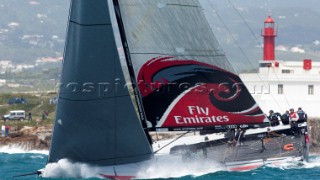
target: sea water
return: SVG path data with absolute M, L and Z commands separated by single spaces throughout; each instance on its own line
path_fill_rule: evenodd
M 183 166 L 187 168 L 188 164 L 180 164 L 179 167 L 174 168 L 175 165 L 173 161 L 167 169 L 165 167 L 156 167 L 148 171 L 162 178 L 154 178 L 156 179 L 199 180 L 208 180 L 221 179 L 226 180 L 233 179 L 237 180 L 256 179 L 270 179 L 274 180 L 279 179 L 300 179 L 304 180 L 308 179 L 313 180 L 320 179 L 320 156 L 312 155 L 309 163 L 299 163 L 289 162 L 279 165 L 269 165 L 258 168 L 259 169 L 243 172 L 227 172 L 224 167 L 218 167 L 218 164 L 207 162 L 196 167 L 192 167 L 189 172 L 183 170 Z M 14 176 L 31 173 L 44 167 L 46 163 L 48 155 L 48 151 L 33 151 L 25 152 L 17 148 L 4 148 L 6 147 L 0 149 L 0 180 L 19 179 L 25 180 L 28 179 L 46 179 L 44 178 L 40 178 L 35 175 L 22 177 L 18 177 L 14 178 Z M 64 164 L 64 169 L 69 169 L 68 173 L 73 173 L 75 165 L 71 164 Z M 81 167 L 86 169 L 86 165 Z M 68 178 L 71 179 L 80 179 L 78 178 Z M 98 178 L 88 178 L 91 179 L 100 179 Z M 87 171 L 89 177 L 90 172 Z M 59 178 L 54 178 L 58 180 Z M 85 173 L 85 169 L 83 169 Z

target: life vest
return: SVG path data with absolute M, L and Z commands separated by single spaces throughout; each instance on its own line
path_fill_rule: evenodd
M 289 116 L 291 121 L 297 121 L 299 118 L 296 112 L 293 112 L 292 114 L 291 112 Z

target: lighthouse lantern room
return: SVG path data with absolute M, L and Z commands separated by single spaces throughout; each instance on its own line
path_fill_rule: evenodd
M 277 31 L 275 30 L 274 21 L 271 17 L 272 16 L 268 16 L 266 20 L 264 22 L 264 29 L 263 29 L 261 34 L 264 38 L 264 55 L 263 60 L 267 61 L 271 61 L 275 60 L 275 52 L 274 54 L 275 48 L 275 38 L 277 35 Z

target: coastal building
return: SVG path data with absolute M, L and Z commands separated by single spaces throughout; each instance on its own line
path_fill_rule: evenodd
M 6 85 L 6 80 L 4 79 L 0 79 L 0 87 Z
M 262 31 L 262 35 L 264 38 L 264 52 L 263 59 L 259 63 L 259 68 L 258 73 L 248 73 L 240 74 L 241 78 L 257 102 L 265 113 L 267 113 L 271 110 L 282 113 L 291 108 L 296 110 L 300 106 L 307 113 L 309 117 L 320 117 L 319 105 L 320 103 L 320 62 L 315 62 L 310 59 L 303 59 L 300 61 L 292 61 L 276 60 L 274 50 L 274 40 L 277 35 L 277 31 L 274 27 L 274 20 L 269 16 L 264 23 L 264 28 Z
M 0 60 L 0 74 L 3 74 L 7 71 L 9 71 L 13 69 L 14 67 L 12 63 L 12 61 L 8 60 Z
M 53 57 L 42 57 L 36 60 L 36 65 L 47 63 L 49 63 L 62 62 L 63 58 L 64 57 L 55 57 L 57 58 Z
M 22 72 L 24 70 L 28 69 L 32 69 L 36 66 L 33 65 L 23 64 L 19 64 L 14 67 L 16 68 L 11 71 L 14 72 Z

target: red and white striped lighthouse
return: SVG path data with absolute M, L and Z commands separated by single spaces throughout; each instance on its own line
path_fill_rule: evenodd
M 263 60 L 268 61 L 276 60 L 275 59 L 275 37 L 277 36 L 277 32 L 274 28 L 274 21 L 269 15 L 267 19 L 264 22 L 264 29 L 263 29 L 261 34 L 264 38 L 264 55 Z

